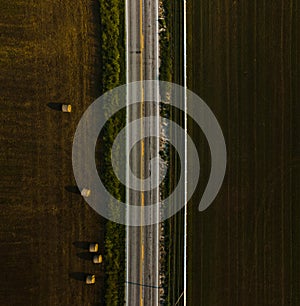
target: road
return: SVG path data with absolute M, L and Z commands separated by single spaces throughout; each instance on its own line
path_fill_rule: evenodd
M 126 227 L 126 305 L 159 305 L 159 224 L 135 227 L 131 226 Z M 158 2 L 149 0 L 129 0 L 126 2 L 127 62 L 127 83 L 137 81 L 158 79 L 159 56 L 158 55 Z M 149 166 L 150 159 L 158 154 L 159 146 L 158 140 L 153 138 L 145 138 L 131 151 L 130 162 L 132 171 L 139 177 L 143 179 L 149 177 L 151 173 Z M 141 103 L 127 108 L 127 123 L 134 120 L 141 118 L 139 133 L 141 140 L 146 130 L 154 131 L 159 128 L 158 124 L 149 126 L 143 119 L 148 116 L 155 115 L 159 115 L 159 109 L 152 104 L 144 101 L 144 94 L 147 89 L 142 86 L 138 89 L 141 93 Z M 146 206 L 157 201 L 159 196 L 159 191 L 157 188 L 150 191 L 138 192 L 131 190 L 127 190 L 127 202 L 134 205 Z M 157 211 L 153 211 L 150 217 L 153 220 L 158 220 L 159 216 Z M 127 99 L 130 99 L 138 93 L 135 92 L 127 92 Z M 158 93 L 157 87 L 151 89 L 153 97 L 157 97 Z M 127 137 L 132 137 L 136 131 L 127 129 Z M 156 171 L 152 171 L 152 176 L 159 173 L 158 168 Z M 143 212 L 140 217 L 143 221 Z

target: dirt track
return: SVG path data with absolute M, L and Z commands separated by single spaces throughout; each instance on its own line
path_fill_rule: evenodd
M 104 251 L 102 246 L 104 221 L 90 209 L 76 192 L 72 169 L 71 158 L 72 139 L 79 119 L 86 108 L 100 93 L 99 45 L 97 41 L 97 24 L 99 24 L 99 8 L 96 1 L 24 1 L 1 1 L 0 47 L 1 83 L 1 128 L 0 167 L 1 171 L 0 200 L 0 236 L 1 254 L 0 305 L 102 305 L 103 297 L 103 267 L 94 267 L 84 248 L 87 241 L 100 241 L 100 251 Z M 95 286 L 86 286 L 81 280 L 84 273 L 95 272 L 98 281 Z M 72 114 L 64 114 L 56 109 L 61 102 L 72 103 L 73 110 Z
M 202 97 L 215 113 L 223 129 L 228 149 L 228 164 L 226 178 L 221 191 L 213 205 L 201 214 L 197 210 L 199 199 L 207 182 L 209 171 L 209 154 L 206 143 L 193 127 L 194 137 L 201 147 L 201 165 L 204 175 L 196 195 L 190 205 L 190 225 L 191 223 L 189 258 L 189 305 L 206 306 L 300 305 L 299 275 L 300 271 L 299 259 L 300 255 L 299 161 L 299 8 L 297 3 L 293 1 L 196 1 L 189 2 L 189 33 L 190 51 L 189 62 L 190 72 L 189 87 Z

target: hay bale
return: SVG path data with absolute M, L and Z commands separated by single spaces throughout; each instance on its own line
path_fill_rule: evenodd
M 98 243 L 91 243 L 89 246 L 89 252 L 94 253 L 98 252 L 99 247 Z
M 62 112 L 69 113 L 71 113 L 72 109 L 72 106 L 69 104 L 62 104 Z
M 103 260 L 102 255 L 95 255 L 93 258 L 93 263 L 96 264 L 101 264 Z
M 96 279 L 95 276 L 95 275 L 90 274 L 86 276 L 86 284 L 95 284 Z
M 91 190 L 90 189 L 84 188 L 83 190 L 82 188 L 81 195 L 84 197 L 89 197 L 91 193 Z

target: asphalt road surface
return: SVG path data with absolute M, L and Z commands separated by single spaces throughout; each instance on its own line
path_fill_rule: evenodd
M 159 224 L 154 225 L 133 227 L 127 225 L 126 234 L 126 305 L 159 305 Z M 158 2 L 149 0 L 128 0 L 126 4 L 127 50 L 127 82 L 158 79 Z M 151 175 L 157 175 L 159 171 L 151 171 L 149 164 L 150 159 L 156 156 L 159 149 L 158 140 L 153 138 L 143 138 L 145 131 L 150 130 L 154 132 L 159 126 L 155 124 L 150 126 L 143 118 L 158 115 L 159 109 L 152 103 L 148 101 L 144 101 L 145 91 L 150 90 L 142 86 L 138 89 L 139 93 L 128 90 L 127 97 L 128 100 L 137 95 L 141 97 L 140 103 L 127 108 L 127 123 L 134 120 L 142 118 L 139 130 L 141 141 L 131 150 L 130 160 L 131 170 L 141 179 L 149 177 Z M 127 202 L 132 205 L 146 206 L 157 201 L 159 195 L 158 188 L 148 191 L 139 192 L 127 189 Z M 158 220 L 159 216 L 157 211 L 153 211 L 149 217 L 153 220 Z M 127 137 L 132 137 L 137 132 L 128 128 L 127 133 Z M 157 88 L 151 88 L 151 93 L 155 99 L 158 94 Z M 139 217 L 143 220 L 144 216 L 143 211 Z

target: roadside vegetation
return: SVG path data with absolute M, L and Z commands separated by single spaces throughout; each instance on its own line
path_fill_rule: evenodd
M 162 233 L 164 236 L 161 247 L 164 251 L 165 256 L 161 256 L 161 264 L 162 294 L 161 298 L 165 306 L 176 305 L 182 303 L 183 277 L 183 248 L 182 250 L 183 237 L 182 224 L 184 216 L 183 211 L 181 211 L 164 222 L 162 226 L 163 228 Z M 176 83 L 182 85 L 183 80 L 182 70 L 183 66 L 182 59 L 182 23 L 183 3 L 176 1 L 160 0 L 160 61 L 160 80 Z M 180 159 L 174 147 L 166 145 L 163 146 L 163 157 L 168 166 L 168 170 L 167 175 L 162 187 L 162 198 L 168 197 L 172 192 L 178 183 L 181 171 L 180 166 Z M 160 110 L 162 116 L 182 126 L 183 113 L 176 109 L 170 106 L 169 101 L 165 101 L 166 103 L 162 104 Z
M 125 83 L 125 28 L 124 24 L 125 18 L 124 5 L 124 0 L 99 0 L 100 6 L 101 38 L 101 68 L 102 78 L 101 91 L 103 93 Z M 125 281 L 125 226 L 107 220 L 106 224 L 105 241 L 105 273 L 106 277 L 105 282 L 105 304 L 111 306 L 124 305 Z M 120 112 L 116 115 L 108 120 L 104 129 L 105 135 L 101 144 L 101 155 L 96 157 L 100 158 L 101 169 L 101 177 L 107 189 L 119 200 L 124 200 L 124 188 L 115 176 L 111 164 L 110 155 L 111 157 L 111 147 L 116 136 L 125 123 L 125 118 L 124 113 Z M 112 101 L 112 105 L 119 102 L 117 101 Z
M 160 80 L 165 81 L 171 82 L 172 80 L 173 66 L 172 68 L 173 60 L 172 52 L 171 27 L 171 5 L 170 1 L 166 0 L 161 0 L 160 3 L 159 21 L 160 33 L 159 39 L 160 49 Z
M 159 17 L 160 35 L 159 39 L 160 47 L 160 80 L 169 82 L 173 82 L 173 68 L 174 56 L 172 50 L 172 34 L 171 30 L 172 26 L 171 2 L 168 0 L 160 0 L 160 7 Z M 162 294 L 161 299 L 165 305 L 171 305 L 172 287 L 171 263 L 173 262 L 173 252 L 170 251 L 173 249 L 173 244 L 171 223 L 170 218 L 162 223 L 161 230 L 163 238 L 161 241 L 161 247 L 166 255 L 161 257 L 160 263 L 161 267 L 162 283 L 161 282 L 162 290 Z M 171 169 L 172 160 L 170 147 L 167 142 L 163 147 L 160 152 L 161 157 L 164 159 L 167 165 L 167 170 L 166 177 L 162 184 L 161 195 L 162 199 L 167 198 L 172 188 L 172 177 L 174 173 Z M 168 119 L 171 119 L 171 111 L 168 102 L 160 105 L 160 115 Z

